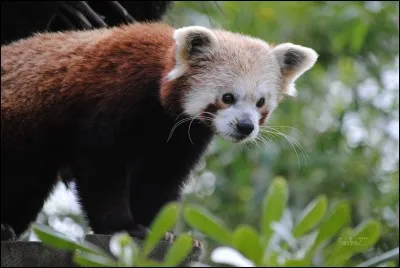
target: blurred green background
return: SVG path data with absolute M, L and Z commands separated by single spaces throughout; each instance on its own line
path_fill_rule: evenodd
M 194 180 L 186 186 L 185 202 L 200 204 L 222 219 L 228 226 L 233 228 L 242 222 L 258 227 L 262 200 L 272 179 L 280 175 L 288 180 L 290 194 L 288 215 L 295 219 L 306 205 L 320 194 L 326 194 L 330 205 L 339 200 L 348 200 L 352 209 L 352 227 L 369 218 L 377 219 L 383 223 L 383 236 L 369 254 L 375 255 L 397 247 L 399 243 L 399 75 L 399 3 L 374 1 L 346 2 L 335 1 L 297 2 L 183 2 L 175 2 L 164 19 L 175 26 L 200 25 L 208 27 L 217 27 L 254 36 L 272 43 L 290 42 L 314 48 L 320 56 L 314 68 L 304 74 L 297 82 L 298 96 L 294 98 L 287 98 L 272 115 L 268 125 L 288 136 L 290 141 L 296 141 L 299 145 L 293 145 L 282 135 L 266 135 L 267 144 L 236 146 L 218 138 L 214 141 L 205 160 L 193 175 Z M 88 231 L 78 208 L 72 208 L 69 200 L 73 197 L 60 185 L 53 196 L 48 202 L 38 220 L 78 238 Z M 199 235 L 199 239 L 205 239 L 207 248 L 215 247 L 214 243 Z M 74 221 L 85 228 L 74 226 Z

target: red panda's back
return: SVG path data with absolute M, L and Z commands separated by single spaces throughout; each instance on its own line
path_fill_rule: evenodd
M 81 94 L 85 91 L 96 90 L 100 87 L 105 88 L 108 84 L 114 85 L 126 83 L 128 79 L 135 80 L 134 76 L 139 70 L 150 73 L 148 78 L 142 74 L 142 79 L 152 79 L 157 72 L 162 72 L 166 52 L 173 43 L 172 36 L 173 29 L 167 25 L 161 24 L 139 24 L 107 29 L 98 29 L 89 31 L 37 34 L 29 38 L 18 41 L 2 47 L 1 52 L 1 92 L 2 110 L 14 107 L 30 109 L 32 105 L 38 108 L 38 100 L 42 106 L 46 101 L 50 101 L 54 98 L 67 98 L 74 94 Z
M 1 47 L 1 122 L 2 128 L 1 133 L 2 145 L 7 144 L 10 148 L 21 141 L 27 141 L 26 136 L 31 135 L 29 139 L 47 141 L 52 137 L 59 135 L 71 133 L 75 123 L 81 119 L 83 111 L 95 112 L 99 102 L 106 103 L 118 102 L 120 98 L 131 98 L 140 99 L 141 95 L 146 94 L 145 90 L 147 83 L 153 83 L 161 78 L 168 52 L 173 44 L 173 28 L 166 24 L 137 24 L 111 28 L 79 32 L 49 33 L 37 34 L 29 38 Z

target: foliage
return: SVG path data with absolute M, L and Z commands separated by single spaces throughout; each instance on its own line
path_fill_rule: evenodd
M 303 211 L 300 218 L 295 222 L 285 221 L 283 216 L 287 208 L 288 185 L 284 178 L 276 178 L 273 182 L 266 195 L 261 209 L 262 215 L 259 231 L 255 230 L 252 226 L 245 224 L 238 225 L 235 230 L 229 230 L 222 221 L 203 208 L 193 205 L 187 204 L 183 209 L 184 220 L 193 228 L 199 230 L 222 246 L 216 249 L 212 254 L 212 259 L 216 262 L 238 266 L 245 264 L 252 266 L 341 266 L 348 264 L 349 259 L 355 254 L 366 251 L 375 245 L 381 235 L 381 222 L 372 219 L 364 221 L 353 229 L 349 226 L 351 210 L 348 202 L 344 201 L 334 204 L 331 209 L 327 211 L 327 197 L 319 196 L 308 205 Z M 164 235 L 178 220 L 178 204 L 170 203 L 163 208 L 152 225 L 150 234 L 140 248 L 126 232 L 114 235 L 110 243 L 110 249 L 112 256 L 88 242 L 76 242 L 45 226 L 36 225 L 32 228 L 43 243 L 62 249 L 75 250 L 74 261 L 81 266 L 150 266 L 159 265 L 165 267 L 177 266 L 188 256 L 193 244 L 192 237 L 186 233 L 179 235 L 168 251 L 162 264 L 148 258 L 149 254 L 153 250 Z M 246 257 L 241 262 L 235 261 L 242 254 Z M 231 253 L 226 254 L 227 248 Z
M 86 241 L 76 241 L 45 225 L 39 224 L 34 224 L 32 228 L 38 238 L 45 244 L 59 249 L 70 250 L 74 251 L 73 261 L 80 266 L 93 266 L 116 267 L 124 266 L 129 267 L 133 266 L 146 267 L 151 267 L 161 265 L 148 257 L 163 237 L 165 232 L 171 229 L 172 226 L 176 224 L 177 219 L 178 205 L 175 203 L 170 203 L 164 207 L 151 227 L 151 232 L 141 246 L 126 232 L 115 234 L 110 241 L 110 252 L 114 255 L 111 255 L 93 244 Z M 181 234 L 175 241 L 168 251 L 165 257 L 164 265 L 170 267 L 176 266 L 184 260 L 188 256 L 193 244 L 192 237 L 186 234 Z

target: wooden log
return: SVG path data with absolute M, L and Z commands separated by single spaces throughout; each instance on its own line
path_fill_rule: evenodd
M 73 253 L 71 251 L 56 249 L 45 245 L 40 242 L 32 241 L 1 241 L 1 267 L 77 267 L 72 260 Z M 112 236 L 102 235 L 86 235 L 86 241 L 90 242 L 109 252 L 109 243 Z M 157 247 L 153 251 L 150 255 L 151 258 L 155 260 L 161 260 L 171 244 L 162 240 Z M 186 259 L 180 266 L 187 266 L 193 262 L 198 262 L 202 253 L 202 249 L 198 247 L 194 247 L 192 251 Z M 141 244 L 141 240 L 135 240 L 140 247 Z

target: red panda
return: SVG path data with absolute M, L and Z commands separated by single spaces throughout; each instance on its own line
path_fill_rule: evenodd
M 39 212 L 57 180 L 57 172 L 68 165 L 76 181 L 78 196 L 94 234 L 110 234 L 120 231 L 127 231 L 133 236 L 144 237 L 150 224 L 162 206 L 168 202 L 179 200 L 183 184 L 215 135 L 234 142 L 247 142 L 257 137 L 260 126 L 266 122 L 284 95 L 295 93 L 294 81 L 314 65 L 318 56 L 313 49 L 289 43 L 272 46 L 260 39 L 223 30 L 193 26 L 176 29 L 163 23 L 140 23 L 118 27 L 81 31 L 41 33 L 1 47 L 1 222 L 12 226 L 18 235 L 27 229 Z

